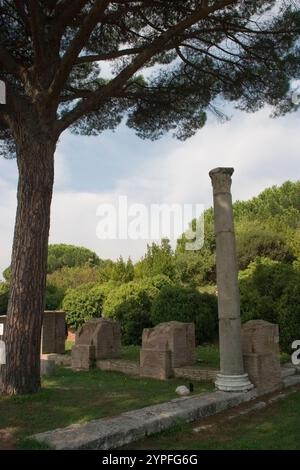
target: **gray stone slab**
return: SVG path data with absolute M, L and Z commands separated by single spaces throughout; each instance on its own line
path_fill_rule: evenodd
M 107 450 L 117 448 L 169 428 L 180 421 L 187 422 L 197 421 L 234 407 L 263 395 L 257 393 L 256 389 L 247 392 L 235 393 L 230 393 L 218 391 L 200 395 L 176 398 L 171 401 L 157 405 L 150 406 L 137 410 L 125 412 L 118 416 L 111 418 L 104 418 L 91 421 L 85 424 L 76 424 L 66 427 L 34 435 L 30 438 L 49 445 L 58 450 L 67 449 L 71 450 L 84 449 L 92 449 Z M 283 378 L 284 387 L 300 384 L 300 374 Z
M 62 428 L 34 435 L 32 438 L 40 442 L 44 442 L 57 450 L 66 449 L 112 449 L 140 439 L 148 435 L 156 433 L 168 428 L 176 423 L 180 420 L 189 422 L 209 416 L 238 405 L 255 397 L 255 392 L 241 393 L 218 392 L 178 398 L 163 404 L 150 406 L 142 409 L 126 412 L 114 418 L 105 418 L 91 421 L 85 424 L 77 424 Z
M 286 377 L 295 375 L 297 371 L 295 367 L 282 367 L 281 370 L 281 376 L 282 378 L 286 378 Z
M 285 387 L 287 387 L 300 384 L 300 374 L 296 374 L 298 375 L 289 376 L 284 378 L 283 380 Z

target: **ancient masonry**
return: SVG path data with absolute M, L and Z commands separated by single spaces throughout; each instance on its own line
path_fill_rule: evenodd
M 174 369 L 185 366 L 192 365 L 195 361 L 195 327 L 193 323 L 183 323 L 174 321 L 166 323 L 162 323 L 153 328 L 143 329 L 142 348 L 140 352 L 140 375 L 146 377 L 158 378 L 163 380 L 174 376 Z
M 45 311 L 43 317 L 43 321 L 41 341 L 41 350 L 42 354 L 54 353 L 61 354 L 65 353 L 66 327 L 65 316 L 65 312 L 61 311 Z
M 257 389 L 258 393 L 268 393 L 273 392 L 279 389 L 283 386 L 279 356 L 279 330 L 278 325 L 261 320 L 252 320 L 243 325 L 242 332 L 243 354 L 245 369 L 248 373 L 251 381 Z
M 72 368 L 78 370 L 88 370 L 98 360 L 113 358 L 117 358 L 121 356 L 121 334 L 120 325 L 114 321 L 102 318 L 94 318 L 86 323 L 77 331 L 76 336 L 75 344 L 72 349 Z

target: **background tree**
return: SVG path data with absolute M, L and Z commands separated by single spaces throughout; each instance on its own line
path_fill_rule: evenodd
M 6 330 L 7 362 L 2 379 L 3 392 L 11 394 L 37 391 L 40 386 L 40 334 L 46 277 L 47 251 L 54 172 L 54 154 L 59 136 L 67 129 L 77 133 L 94 134 L 117 127 L 126 113 L 128 126 L 135 129 L 138 135 L 154 139 L 171 130 L 180 139 L 189 137 L 205 124 L 207 110 L 215 110 L 214 99 L 220 96 L 236 102 L 240 108 L 253 111 L 268 103 L 276 107 L 276 114 L 288 111 L 293 106 L 288 97 L 290 79 L 299 76 L 299 13 L 296 0 L 185 0 L 0 0 L 0 79 L 6 82 L 7 93 L 6 104 L 1 105 L 0 130 L 5 156 L 15 148 L 19 173 L 18 200 L 13 247 L 10 297 Z M 154 67 L 152 77 L 147 81 L 136 74 L 144 67 Z M 108 79 L 101 72 L 102 63 L 112 63 L 112 77 Z
M 86 265 L 91 266 L 95 266 L 100 265 L 100 260 L 97 254 L 87 248 L 64 244 L 55 244 L 49 246 L 48 253 L 47 272 L 52 273 L 57 270 L 64 267 L 73 267 Z
M 134 274 L 134 267 L 132 262 L 130 258 L 129 258 L 126 263 L 121 256 L 120 256 L 115 263 L 114 263 L 112 268 L 110 277 L 113 281 L 125 283 L 133 280 Z
M 173 280 L 175 279 L 176 275 L 176 270 L 173 250 L 172 250 L 169 239 L 164 238 L 166 239 L 162 239 L 160 244 L 152 243 L 151 245 L 147 245 L 147 252 L 143 258 L 135 265 L 135 275 L 137 278 L 150 277 L 162 274 Z

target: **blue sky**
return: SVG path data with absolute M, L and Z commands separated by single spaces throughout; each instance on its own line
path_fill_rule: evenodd
M 206 126 L 187 142 L 179 142 L 168 135 L 156 142 L 144 141 L 136 137 L 133 132 L 122 125 L 114 133 L 106 132 L 97 137 L 81 137 L 66 133 L 61 137 L 56 154 L 56 175 L 51 220 L 50 243 L 62 242 L 86 246 L 96 251 L 101 258 L 116 258 L 120 255 L 137 259 L 145 252 L 146 241 L 121 240 L 101 241 L 96 236 L 97 217 L 95 212 L 100 203 L 114 202 L 119 195 L 126 195 L 130 202 L 146 204 L 157 203 L 198 203 L 210 207 L 212 203 L 212 194 L 208 171 L 217 166 L 233 166 L 235 170 L 232 190 L 234 199 L 246 199 L 256 195 L 266 187 L 275 184 L 281 184 L 287 180 L 297 181 L 300 174 L 300 112 L 275 119 L 269 118 L 270 110 L 265 109 L 255 114 L 248 114 L 233 110 L 230 122 L 221 124 L 211 116 Z M 17 174 L 16 161 L 1 159 L 0 164 L 0 272 L 10 263 L 16 200 Z

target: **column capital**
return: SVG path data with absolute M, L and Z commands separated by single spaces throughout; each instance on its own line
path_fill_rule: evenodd
M 234 168 L 226 167 L 217 167 L 219 168 L 212 169 L 209 173 L 210 178 L 211 178 L 214 191 L 214 193 L 225 192 L 230 192 L 231 188 L 231 177 L 234 171 Z

